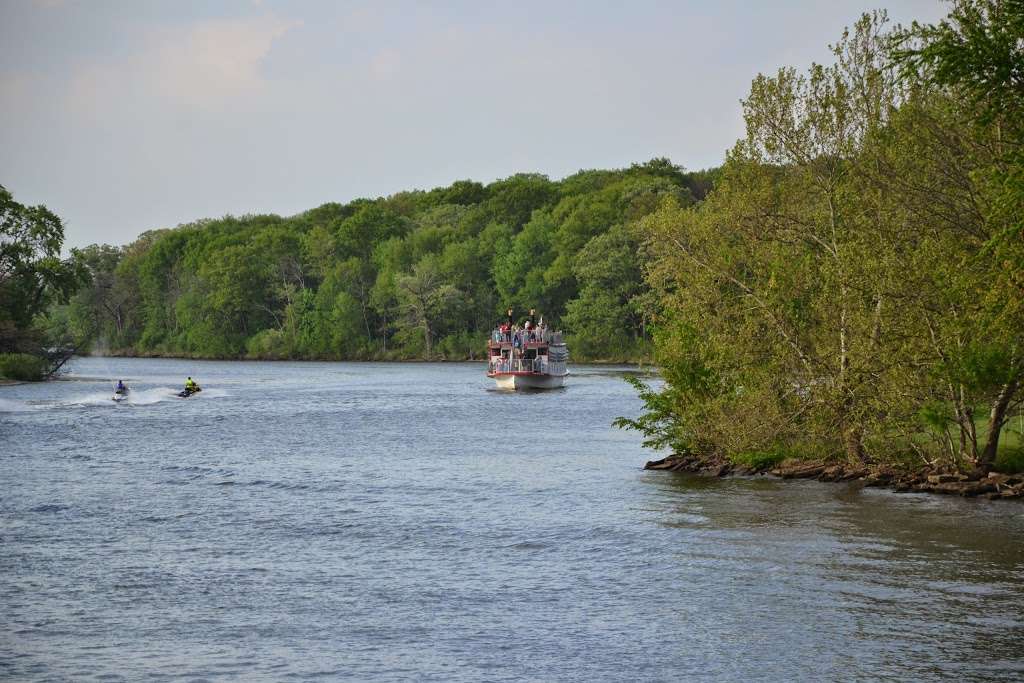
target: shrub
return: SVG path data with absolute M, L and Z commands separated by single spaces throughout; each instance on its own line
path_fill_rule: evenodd
M 780 449 L 774 449 L 776 450 L 748 452 L 732 454 L 729 458 L 734 464 L 741 465 L 757 471 L 769 469 L 780 463 L 788 457 L 787 454 Z
M 265 359 L 279 359 L 289 357 L 287 341 L 282 330 L 272 328 L 263 330 L 249 339 L 247 345 L 247 350 L 249 358 Z
M 1024 447 L 1000 449 L 995 464 L 995 469 L 1000 472 L 1010 474 L 1024 472 Z
M 12 353 L 10 354 L 0 354 L 0 377 L 8 379 L 23 381 L 41 381 L 47 376 L 48 363 L 44 358 L 22 353 Z

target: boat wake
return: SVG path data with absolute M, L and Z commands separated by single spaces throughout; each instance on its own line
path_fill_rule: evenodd
M 143 390 L 132 390 L 125 398 L 118 401 L 113 400 L 114 393 L 112 389 L 108 391 L 96 391 L 57 400 L 30 400 L 0 399 L 0 413 L 19 413 L 46 410 L 99 407 L 112 408 L 127 406 L 151 406 L 170 401 L 181 401 L 179 390 L 171 387 L 156 387 Z M 191 401 L 220 398 L 230 395 L 224 389 L 206 389 L 188 399 Z
M 197 394 L 192 398 L 200 399 L 205 398 L 209 399 L 216 398 L 222 398 L 229 395 L 226 390 L 217 388 L 203 388 L 202 391 Z
M 53 407 L 69 407 L 134 405 L 138 406 L 153 405 L 165 401 L 169 401 L 176 397 L 176 393 L 171 387 L 159 387 L 145 390 L 133 390 L 123 399 L 119 401 L 112 401 L 113 391 L 96 392 L 81 396 L 68 399 L 57 404 Z
M 0 413 L 10 413 L 27 412 L 38 409 L 39 407 L 23 401 L 4 399 L 0 399 Z

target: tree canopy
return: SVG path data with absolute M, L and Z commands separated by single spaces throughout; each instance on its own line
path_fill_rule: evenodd
M 117 352 L 218 357 L 358 359 L 389 358 L 472 358 L 480 353 L 491 328 L 509 306 L 523 314 L 535 307 L 550 324 L 564 327 L 583 358 L 631 359 L 649 352 L 650 341 L 638 303 L 648 289 L 639 266 L 637 224 L 668 196 L 684 206 L 708 192 L 710 173 L 689 173 L 663 158 L 619 170 L 583 171 L 557 182 L 538 174 L 519 174 L 485 185 L 467 180 L 434 190 L 401 192 L 389 197 L 324 205 L 293 217 L 253 215 L 198 221 L 172 229 L 147 233 L 126 248 L 95 244 L 79 253 L 92 275 L 92 284 L 76 296 L 66 311 L 77 332 L 93 337 L 97 349 Z
M 642 417 L 619 422 L 645 432 L 650 443 L 701 456 L 747 461 L 813 454 L 858 463 L 899 461 L 940 467 L 989 469 L 997 465 L 1001 436 L 1024 397 L 1024 251 L 1021 240 L 1024 211 L 1021 42 L 1024 5 L 1006 0 L 956 2 L 948 18 L 938 24 L 891 29 L 883 12 L 866 15 L 833 46 L 833 63 L 757 76 L 742 104 L 747 134 L 730 152 L 715 188 L 702 204 L 689 208 L 669 199 L 640 221 L 647 283 L 657 301 L 656 355 L 666 381 L 662 390 L 639 386 L 648 408 Z

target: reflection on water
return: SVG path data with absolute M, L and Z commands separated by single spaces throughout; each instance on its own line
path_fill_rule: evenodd
M 704 479 L 638 469 L 650 457 L 635 434 L 610 428 L 612 419 L 641 409 L 620 368 L 575 367 L 565 390 L 530 394 L 495 392 L 481 364 L 231 363 L 87 358 L 74 364 L 74 381 L 0 388 L 0 678 L 72 680 L 98 678 L 441 680 L 874 680 L 883 679 L 1018 680 L 1022 675 L 1024 505 L 856 490 L 856 486 L 768 479 Z M 125 376 L 142 401 L 118 405 L 108 399 L 115 379 Z M 186 375 L 197 376 L 205 392 L 185 401 L 172 396 Z

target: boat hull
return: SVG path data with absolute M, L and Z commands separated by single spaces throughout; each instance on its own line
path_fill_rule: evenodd
M 497 388 L 507 390 L 535 390 L 554 389 L 564 386 L 565 375 L 553 375 L 537 373 L 497 373 L 489 375 L 495 380 Z

